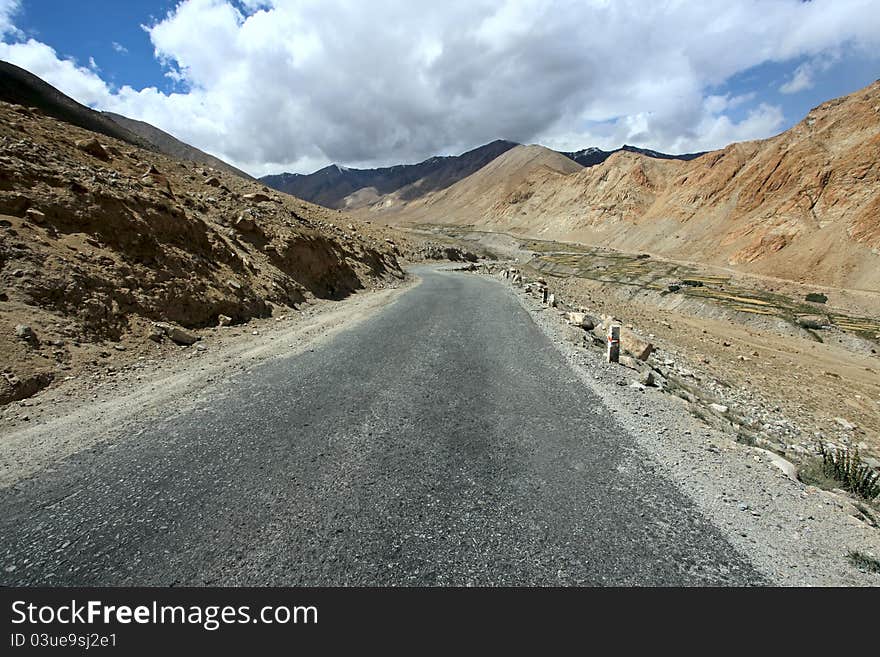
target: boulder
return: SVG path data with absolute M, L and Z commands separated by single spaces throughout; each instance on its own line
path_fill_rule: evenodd
M 596 325 L 596 323 L 594 319 L 583 312 L 567 312 L 567 320 L 569 324 L 580 327 L 588 331 L 593 329 Z
M 218 325 L 222 327 L 232 325 L 232 318 L 226 315 L 220 314 L 218 317 Z
M 256 224 L 252 218 L 246 215 L 240 215 L 234 223 L 234 228 L 239 231 L 244 232 L 253 232 L 256 228 Z
M 803 328 L 818 330 L 824 328 L 829 325 L 827 318 L 820 315 L 805 315 L 797 317 L 797 324 Z
M 220 187 L 221 183 L 219 179 L 215 177 L 209 177 L 205 182 L 205 184 L 214 187 Z
M 45 222 L 46 216 L 44 213 L 34 208 L 28 208 L 25 213 L 26 218 L 32 222 L 37 224 L 41 224 Z
M 711 409 L 721 414 L 727 413 L 729 409 L 728 406 L 716 403 L 713 403 L 709 405 Z
M 199 340 L 199 337 L 179 327 L 166 323 L 156 323 L 155 326 L 162 331 L 170 339 L 177 344 L 189 346 L 193 344 Z
M 243 199 L 252 202 L 256 203 L 267 202 L 273 200 L 268 195 L 261 193 L 252 193 L 243 195 Z
M 646 361 L 654 350 L 653 344 L 645 340 L 629 329 L 622 327 L 620 333 L 620 343 L 621 349 L 628 352 L 639 360 Z
M 798 481 L 797 470 L 795 465 L 781 456 L 771 451 L 760 448 L 754 448 L 765 456 L 769 462 L 781 471 L 792 481 Z
M 104 161 L 110 161 L 110 155 L 102 145 L 94 138 L 90 138 L 76 141 L 75 146 L 78 149 L 95 157 Z
M 17 338 L 25 341 L 31 343 L 37 343 L 37 338 L 36 334 L 30 326 L 21 324 L 15 326 L 15 333 Z

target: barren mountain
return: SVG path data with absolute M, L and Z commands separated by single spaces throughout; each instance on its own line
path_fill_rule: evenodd
M 600 165 L 579 170 L 506 167 L 504 157 L 449 188 L 409 203 L 375 206 L 372 214 L 392 222 L 470 224 L 529 235 L 612 247 L 622 250 L 652 252 L 673 258 L 738 268 L 744 271 L 833 286 L 880 290 L 880 81 L 850 95 L 818 106 L 793 128 L 771 139 L 735 144 L 688 161 L 664 160 L 629 152 L 617 152 Z
M 109 118 L 131 132 L 143 138 L 160 152 L 176 159 L 185 160 L 212 167 L 248 179 L 254 179 L 250 175 L 218 158 L 177 139 L 172 135 L 148 123 L 136 120 L 111 112 L 102 112 L 101 114 Z
M 582 170 L 581 166 L 564 155 L 538 145 L 520 145 L 504 153 L 475 173 L 447 188 L 410 201 L 397 195 L 389 195 L 378 204 L 362 212 L 364 216 L 381 211 L 392 212 L 400 208 L 409 222 L 433 223 L 439 216 L 439 222 L 452 221 L 463 223 L 493 223 L 493 209 L 499 198 L 504 198 L 511 207 L 515 208 L 530 198 L 535 188 L 544 185 L 557 185 L 569 175 Z
M 623 145 L 622 147 L 611 151 L 607 151 L 594 147 L 592 147 L 572 152 L 560 152 L 564 155 L 585 167 L 595 166 L 602 163 L 615 154 L 619 152 L 627 152 L 640 154 L 652 158 L 674 160 L 691 160 L 703 154 L 702 152 L 676 155 L 667 154 L 660 152 L 628 145 Z
M 512 142 L 498 140 L 457 156 L 438 156 L 413 165 L 397 165 L 390 167 L 374 169 L 356 169 L 331 165 L 311 174 L 295 174 L 287 173 L 265 176 L 259 180 L 270 187 L 330 208 L 357 208 L 374 202 L 384 195 L 395 193 L 407 199 L 445 188 L 477 171 L 499 155 L 517 145 Z
M 337 213 L 277 193 L 238 176 L 171 158 L 46 116 L 40 111 L 0 102 L 0 363 L 0 403 L 29 396 L 55 378 L 73 376 L 84 367 L 101 367 L 111 348 L 153 354 L 160 345 L 189 344 L 199 336 L 193 329 L 283 313 L 314 298 L 340 298 L 360 288 L 381 286 L 402 274 L 389 246 L 367 226 L 355 227 Z
M 357 209 L 372 205 L 394 206 L 399 201 L 412 201 L 432 192 L 442 190 L 474 173 L 500 155 L 519 145 L 514 142 L 498 140 L 458 156 L 436 156 L 415 165 L 398 165 L 385 168 L 364 170 L 344 167 L 334 164 L 308 175 L 287 173 L 264 176 L 261 181 L 273 188 L 330 208 Z M 608 151 L 590 147 L 579 151 L 557 153 L 585 167 L 597 165 L 620 151 L 639 153 L 651 158 L 689 160 L 701 154 L 670 155 L 650 150 L 625 145 L 619 149 Z
M 0 100 L 25 107 L 34 107 L 47 115 L 82 128 L 124 141 L 135 146 L 165 154 L 174 158 L 195 162 L 250 179 L 249 175 L 219 159 L 179 140 L 167 133 L 147 123 L 131 119 L 115 113 L 97 111 L 81 104 L 26 70 L 4 61 L 0 61 Z

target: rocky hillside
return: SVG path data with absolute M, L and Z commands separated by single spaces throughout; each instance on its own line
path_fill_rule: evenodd
M 254 179 L 250 175 L 218 158 L 188 144 L 146 122 L 136 120 L 111 112 L 101 112 L 102 115 L 109 118 L 127 130 L 146 140 L 155 150 L 176 159 L 189 161 L 204 165 L 248 179 Z
M 172 158 L 56 120 L 37 110 L 0 102 L 0 364 L 0 403 L 26 397 L 56 378 L 74 375 L 84 365 L 99 365 L 106 349 L 155 349 L 157 344 L 192 343 L 198 328 L 245 321 L 298 307 L 315 297 L 340 298 L 358 289 L 380 286 L 402 274 L 390 245 L 368 226 L 352 224 L 342 215 L 269 190 L 238 176 Z
M 625 151 L 616 153 L 599 165 L 570 172 L 523 171 L 510 167 L 497 167 L 489 177 L 488 167 L 444 190 L 407 204 L 374 208 L 373 214 L 391 222 L 472 224 L 541 237 L 587 243 L 631 251 L 640 251 L 822 285 L 880 291 L 880 82 L 852 94 L 820 105 L 793 128 L 771 139 L 735 144 L 688 161 L 665 160 Z M 486 192 L 475 207 L 471 203 L 481 188 Z
M 96 111 L 79 103 L 31 73 L 19 67 L 4 61 L 0 61 L 0 100 L 21 106 L 36 108 L 46 115 L 97 133 L 124 141 L 132 145 L 164 154 L 174 158 L 191 161 L 250 179 L 249 175 L 219 159 L 177 139 L 171 135 L 145 122 L 133 120 L 115 113 Z

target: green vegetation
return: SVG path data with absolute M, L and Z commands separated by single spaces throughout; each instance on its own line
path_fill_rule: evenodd
M 840 482 L 843 488 L 867 500 L 872 500 L 880 495 L 880 475 L 862 461 L 857 448 L 849 449 L 844 448 L 838 449 L 830 448 L 821 442 L 819 446 L 825 476 Z
M 630 254 L 588 245 L 535 239 L 521 238 L 521 248 L 537 254 L 528 266 L 545 276 L 561 278 L 571 276 L 635 288 L 655 291 L 661 295 L 678 294 L 717 304 L 737 312 L 779 319 L 804 330 L 818 342 L 822 342 L 821 330 L 802 327 L 802 318 L 818 314 L 814 303 L 826 303 L 827 295 L 812 292 L 803 300 L 758 289 L 740 287 L 731 283 L 731 276 L 706 276 L 693 266 L 660 260 L 641 254 Z M 828 324 L 876 343 L 880 334 L 880 319 L 845 315 L 823 311 L 822 315 L 827 316 Z M 470 225 L 441 226 L 425 224 L 415 228 L 455 240 L 473 241 L 476 234 L 496 234 Z
M 540 254 L 528 264 L 545 275 L 561 277 L 570 276 L 658 291 L 661 295 L 679 294 L 717 304 L 738 312 L 781 319 L 796 327 L 802 327 L 805 318 L 817 314 L 814 306 L 785 295 L 757 289 L 749 289 L 732 284 L 729 276 L 702 276 L 695 267 L 597 248 L 531 240 L 524 247 Z M 836 313 L 827 313 L 828 324 L 875 342 L 880 331 L 880 319 L 851 316 Z M 817 332 L 809 332 L 819 342 L 823 341 Z M 810 299 L 819 298 L 811 294 Z
M 873 557 L 857 551 L 852 551 L 847 556 L 848 560 L 857 568 L 862 571 L 880 574 L 880 560 Z

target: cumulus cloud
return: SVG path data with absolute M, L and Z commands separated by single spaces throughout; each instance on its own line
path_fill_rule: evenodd
M 19 0 L 0 0 L 0 36 L 4 36 L 8 33 L 13 33 L 17 32 L 14 23 L 14 15 L 20 8 L 20 4 Z
M 93 106 L 105 107 L 110 106 L 116 101 L 107 84 L 95 72 L 86 67 L 79 66 L 73 59 L 61 59 L 54 49 L 47 45 L 32 39 L 23 42 L 10 44 L 0 42 L 0 59 L 13 63 L 35 74 L 80 102 Z
M 186 0 L 146 29 L 157 57 L 175 83 L 175 90 L 109 88 L 94 72 L 58 58 L 50 48 L 34 41 L 2 46 L 0 56 L 21 64 L 83 102 L 145 120 L 257 174 L 284 169 L 304 171 L 332 161 L 361 166 L 413 161 L 438 153 L 458 152 L 500 137 L 572 150 L 594 144 L 611 149 L 625 142 L 667 151 L 694 151 L 722 146 L 730 141 L 768 136 L 785 124 L 781 109 L 753 95 L 730 97 L 709 91 L 735 75 L 764 62 L 818 61 L 829 52 L 858 52 L 872 57 L 880 44 L 880 17 L 871 0 L 708 1 L 699 3 L 584 0 L 446 0 L 442 3 L 338 0 Z
M 839 60 L 841 56 L 839 51 L 833 50 L 821 56 L 814 58 L 801 64 L 797 67 L 789 80 L 784 83 L 779 87 L 779 91 L 784 94 L 792 94 L 813 88 L 815 85 L 815 77 L 819 74 L 828 70 L 833 64 Z

